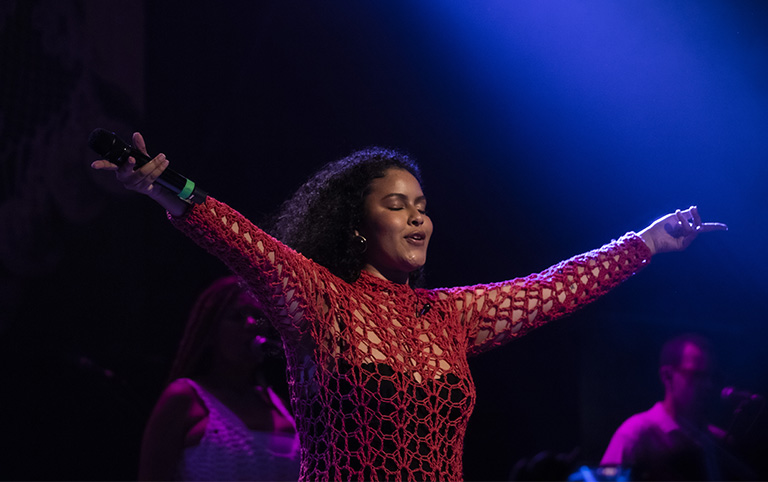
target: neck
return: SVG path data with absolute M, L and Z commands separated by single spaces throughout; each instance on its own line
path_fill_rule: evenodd
M 252 390 L 255 384 L 260 385 L 264 384 L 263 376 L 257 366 L 249 363 L 244 363 L 234 364 L 221 359 L 214 360 L 209 370 L 207 370 L 203 378 L 208 385 L 236 392 L 244 392 Z
M 676 411 L 673 403 L 670 397 L 666 396 L 662 403 L 662 404 L 665 411 L 668 415 L 674 419 L 676 419 Z
M 671 397 L 666 396 L 662 403 L 665 410 L 681 427 L 684 427 L 701 429 L 707 426 L 706 420 L 690 411 L 683 410 L 674 403 L 674 401 Z
M 387 280 L 395 283 L 407 285 L 409 284 L 410 273 L 399 271 L 394 271 L 382 270 L 375 267 L 367 263 L 363 268 L 363 270 L 374 276 L 378 278 Z

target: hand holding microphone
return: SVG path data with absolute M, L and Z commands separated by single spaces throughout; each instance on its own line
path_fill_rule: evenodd
M 138 133 L 134 133 L 133 140 L 134 148 L 117 137 L 114 133 L 101 129 L 95 129 L 91 134 L 88 142 L 90 147 L 105 158 L 92 163 L 91 167 L 98 170 L 109 170 L 116 171 L 116 177 L 126 188 L 150 196 L 177 216 L 186 210 L 186 203 L 190 202 L 202 204 L 208 195 L 196 186 L 194 182 L 167 168 L 168 161 L 163 153 L 153 159 L 148 156 L 143 137 Z M 155 182 L 168 190 L 155 189 Z
M 731 386 L 727 386 L 722 389 L 721 394 L 721 399 L 727 402 L 742 403 L 761 402 L 765 399 L 761 395 L 742 390 L 738 390 Z
M 251 343 L 251 352 L 259 357 L 270 356 L 277 356 L 283 353 L 284 348 L 281 342 L 272 339 L 261 335 L 256 335 Z

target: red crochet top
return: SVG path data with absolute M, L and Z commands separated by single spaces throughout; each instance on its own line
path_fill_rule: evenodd
M 502 344 L 597 299 L 647 264 L 652 254 L 640 237 L 632 232 L 601 248 L 564 261 L 540 273 L 499 283 L 440 289 L 416 289 L 374 277 L 365 272 L 351 285 L 268 235 L 230 207 L 209 197 L 205 204 L 193 206 L 185 217 L 172 219 L 173 224 L 229 266 L 269 308 L 269 315 L 284 338 L 292 402 L 301 442 L 301 480 L 461 480 L 462 474 L 463 437 L 475 403 L 475 389 L 466 358 Z

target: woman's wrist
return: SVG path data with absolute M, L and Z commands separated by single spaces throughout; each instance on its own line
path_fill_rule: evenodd
M 653 237 L 649 233 L 650 228 L 646 228 L 639 233 L 638 234 L 645 243 L 651 252 L 651 255 L 655 255 L 657 251 Z
M 148 195 L 156 202 L 166 209 L 166 211 L 175 217 L 180 217 L 184 215 L 189 208 L 189 203 L 181 199 L 171 191 L 155 184 L 152 190 Z

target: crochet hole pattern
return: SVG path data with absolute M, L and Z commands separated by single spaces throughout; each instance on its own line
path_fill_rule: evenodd
M 539 273 L 498 283 L 426 290 L 393 283 L 363 272 L 357 282 L 348 283 L 264 233 L 236 211 L 210 197 L 204 205 L 194 206 L 185 218 L 172 220 L 176 226 L 238 274 L 266 307 L 270 319 L 281 334 L 285 346 L 292 406 L 301 440 L 302 480 L 461 480 L 463 439 L 475 402 L 475 389 L 466 358 L 499 346 L 598 298 L 646 265 L 651 252 L 633 232 L 603 247 L 567 260 Z

